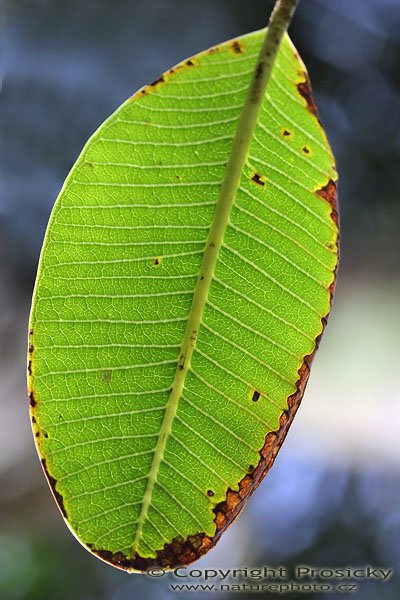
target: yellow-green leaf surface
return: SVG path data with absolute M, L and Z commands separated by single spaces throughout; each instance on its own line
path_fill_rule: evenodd
M 92 552 L 116 566 L 130 570 L 145 570 L 151 563 L 171 567 L 193 561 L 214 545 L 271 465 L 301 399 L 316 344 L 329 313 L 337 259 L 337 225 L 334 159 L 317 116 L 304 66 L 286 35 L 279 51 L 246 156 L 245 164 L 223 228 L 214 216 L 240 116 L 265 32 L 259 31 L 221 45 L 185 61 L 125 102 L 91 137 L 67 179 L 54 208 L 42 252 L 31 315 L 29 381 L 32 421 L 38 451 L 55 497 L 73 534 Z

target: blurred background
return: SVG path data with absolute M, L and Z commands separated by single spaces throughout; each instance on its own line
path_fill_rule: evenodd
M 305 398 L 277 462 L 236 523 L 208 556 L 195 566 L 206 568 L 270 565 L 361 566 L 368 564 L 398 569 L 400 560 L 400 394 L 399 390 L 400 292 L 400 3 L 395 0 L 301 0 L 290 34 L 309 69 L 321 117 L 339 163 L 342 233 L 340 275 L 331 319 L 316 359 Z M 90 556 L 70 535 L 55 506 L 37 459 L 30 428 L 25 383 L 25 362 L 27 321 L 38 256 L 49 213 L 63 181 L 89 135 L 128 96 L 180 60 L 221 41 L 263 27 L 273 1 L 259 0 L 54 0 L 3 0 L 0 27 L 3 82 L 0 100 L 0 410 L 0 600 L 122 600 L 151 597 L 157 600 L 173 597 L 168 588 L 171 578 L 156 580 L 120 572 Z M 400 597 L 400 580 L 397 574 L 387 583 L 361 582 L 356 596 L 363 600 L 393 600 Z M 290 598 L 322 598 L 322 594 L 292 594 Z M 330 599 L 347 596 L 333 592 Z

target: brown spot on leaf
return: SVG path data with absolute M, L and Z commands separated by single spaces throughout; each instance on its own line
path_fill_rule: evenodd
M 32 374 L 32 362 L 33 361 L 29 360 L 28 365 L 28 372 L 31 377 Z
M 157 257 L 156 257 L 153 262 L 153 266 L 157 267 L 160 266 L 161 262 L 161 258 Z
M 136 553 L 131 557 L 127 557 L 121 552 L 114 553 L 104 549 L 96 549 L 92 543 L 86 544 L 94 554 L 103 560 L 122 570 L 135 570 L 145 572 L 151 567 L 174 568 L 179 565 L 189 564 L 195 561 L 211 547 L 210 538 L 203 532 L 190 536 L 184 541 L 180 535 L 173 539 L 171 543 L 166 543 L 162 549 L 158 551 L 155 558 L 145 558 Z
M 298 91 L 301 97 L 305 99 L 307 106 L 308 110 L 318 119 L 318 113 L 316 104 L 313 95 L 311 83 L 307 72 L 303 72 L 301 73 L 304 78 L 304 80 L 296 85 Z
M 186 65 L 192 67 L 190 66 L 195 66 L 195 64 L 193 60 L 192 59 L 189 59 L 186 61 Z
M 311 153 L 311 152 L 310 148 L 306 145 L 304 145 L 301 149 L 302 153 L 305 155 L 310 155 Z
M 241 54 L 244 52 L 244 48 L 242 44 L 241 44 L 239 40 L 234 40 L 230 46 L 232 50 L 235 54 Z
M 46 463 L 46 459 L 42 458 L 41 461 L 43 469 L 51 489 L 54 497 L 58 505 L 60 510 L 65 518 L 67 519 L 67 513 L 65 509 L 63 497 L 56 489 L 57 481 L 49 474 Z
M 214 492 L 210 489 L 208 491 L 207 489 L 207 494 L 209 497 L 213 497 L 214 496 Z
M 289 139 L 290 139 L 294 137 L 293 132 L 285 128 L 282 128 L 280 132 L 283 137 Z
M 257 402 L 260 399 L 261 395 L 259 391 L 258 390 L 254 390 L 252 394 L 252 400 L 253 402 Z
M 326 185 L 319 189 L 314 192 L 325 200 L 331 205 L 332 209 L 331 217 L 338 228 L 339 228 L 339 213 L 337 191 L 337 186 L 335 182 L 331 178 Z
M 160 84 L 165 82 L 165 79 L 163 74 L 162 76 L 161 76 L 150 84 L 149 83 L 150 87 L 155 87 Z
M 37 404 L 33 391 L 30 391 L 29 394 L 29 403 L 32 408 L 34 408 Z
M 257 173 L 253 173 L 255 174 L 251 178 L 253 182 L 263 187 L 265 186 L 265 181 L 262 177 L 262 176 Z

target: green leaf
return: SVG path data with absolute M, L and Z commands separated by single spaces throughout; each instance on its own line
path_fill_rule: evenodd
M 31 411 L 36 444 L 50 485 L 70 529 L 89 550 L 115 566 L 129 570 L 143 570 L 156 563 L 169 568 L 195 560 L 214 545 L 271 466 L 301 400 L 315 349 L 329 312 L 337 262 L 338 233 L 334 158 L 317 116 L 305 68 L 287 35 L 281 45 L 254 130 L 248 127 L 249 145 L 240 151 L 231 144 L 242 142 L 240 117 L 265 30 L 220 45 L 183 62 L 125 102 L 91 137 L 68 177 L 53 210 L 42 252 L 31 315 L 29 377 Z M 240 168 L 234 158 L 242 151 L 244 163 Z

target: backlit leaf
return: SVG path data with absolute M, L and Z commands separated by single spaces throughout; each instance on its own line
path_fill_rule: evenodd
M 38 451 L 55 497 L 71 530 L 90 551 L 116 566 L 130 570 L 144 570 L 154 563 L 172 567 L 195 560 L 215 544 L 272 464 L 301 399 L 316 346 L 329 312 L 337 262 L 336 173 L 332 154 L 318 118 L 305 68 L 287 36 L 281 46 L 234 198 L 224 225 L 213 220 L 235 133 L 265 31 L 260 31 L 220 45 L 183 62 L 125 102 L 91 137 L 67 179 L 54 208 L 42 252 L 31 315 L 29 381 L 32 422 Z M 208 267 L 214 252 L 216 261 L 215 272 Z

